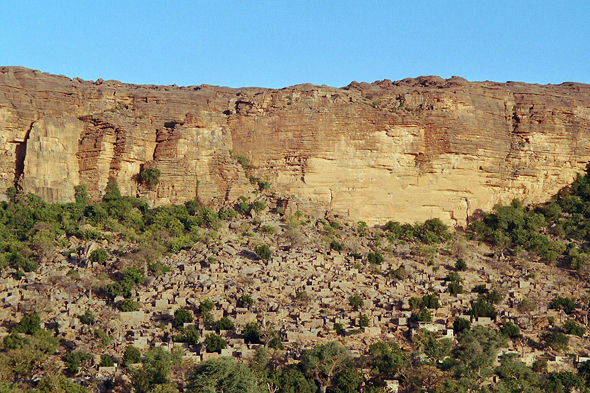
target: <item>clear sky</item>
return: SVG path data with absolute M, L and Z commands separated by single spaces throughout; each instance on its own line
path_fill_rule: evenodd
M 590 83 L 590 0 L 513 0 L 433 1 L 363 0 L 251 1 L 149 0 L 136 1 L 82 0 L 69 1 L 39 0 L 0 0 L 0 65 L 21 66 L 88 80 L 114 79 L 129 83 L 193 85 L 208 84 L 234 87 L 255 86 L 278 88 L 306 82 L 341 87 L 354 80 L 368 82 L 383 79 L 395 80 L 423 75 L 460 76 L 473 81 L 490 80 L 504 82 L 509 80 L 543 84 L 570 81 Z

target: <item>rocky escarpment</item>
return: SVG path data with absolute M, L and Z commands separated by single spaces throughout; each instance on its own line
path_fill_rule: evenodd
M 232 89 L 202 85 L 193 87 L 129 85 L 115 81 L 84 81 L 16 67 L 0 67 L 0 191 L 14 185 L 54 203 L 74 200 L 74 186 L 85 183 L 93 200 L 100 198 L 108 182 L 115 179 L 124 195 L 140 195 L 153 204 L 179 203 L 196 197 L 207 204 L 221 204 L 254 191 L 247 177 L 253 175 L 272 182 L 274 193 L 312 203 L 328 212 L 373 223 L 393 219 L 410 222 L 435 217 L 462 225 L 479 209 L 489 210 L 494 204 L 519 198 L 527 202 L 544 201 L 572 180 L 590 162 L 590 85 L 570 83 L 543 86 L 518 83 L 470 82 L 460 78 L 423 77 L 396 82 L 354 83 L 340 89 L 323 86 L 300 85 L 277 90 L 254 88 Z M 152 166 L 161 170 L 160 184 L 151 191 L 140 184 L 138 173 Z M 235 158 L 238 154 L 250 157 L 251 167 L 248 174 Z

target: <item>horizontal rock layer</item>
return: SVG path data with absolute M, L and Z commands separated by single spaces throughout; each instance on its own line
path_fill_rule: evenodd
M 469 82 L 461 78 L 422 77 L 395 82 L 355 83 L 340 89 L 323 86 L 300 85 L 277 90 L 257 88 L 232 89 L 205 85 L 188 87 L 131 85 L 113 81 L 84 81 L 16 67 L 0 67 L 0 193 L 14 184 L 51 202 L 72 202 L 76 185 L 85 183 L 93 200 L 99 200 L 108 182 L 115 180 L 124 195 L 140 195 L 152 204 L 179 203 L 196 198 L 215 206 L 253 192 L 248 177 L 252 175 L 271 182 L 278 195 L 292 195 L 330 213 L 373 224 L 393 219 L 410 223 L 437 216 L 447 222 L 462 225 L 480 209 L 485 210 L 518 197 L 526 203 L 544 201 L 573 180 L 577 172 L 584 172 L 590 159 L 590 86 L 574 83 L 541 86 L 521 83 Z M 153 167 L 161 169 L 160 183 L 151 191 L 139 183 L 140 170 Z M 236 159 L 239 154 L 250 158 L 250 168 L 247 172 Z

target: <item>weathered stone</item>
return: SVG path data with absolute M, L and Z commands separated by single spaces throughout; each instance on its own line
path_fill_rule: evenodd
M 25 192 L 34 192 L 50 202 L 73 201 L 75 184 L 86 184 L 92 201 L 100 200 L 109 179 L 115 179 L 124 195 L 140 195 L 152 204 L 181 203 L 196 197 L 207 203 L 220 204 L 254 190 L 235 155 L 249 156 L 252 175 L 272 181 L 274 191 L 286 196 L 280 206 L 291 215 L 297 210 L 328 211 L 349 218 L 375 223 L 393 219 L 410 222 L 436 217 L 463 225 L 471 215 L 518 198 L 530 203 L 545 200 L 571 181 L 590 161 L 589 137 L 590 121 L 590 86 L 573 83 L 543 86 L 520 83 L 468 82 L 457 77 L 446 80 L 423 77 L 396 82 L 354 83 L 341 89 L 306 84 L 276 90 L 256 88 L 232 89 L 208 86 L 184 88 L 86 82 L 17 67 L 1 67 L 0 72 L 0 191 L 18 182 Z M 136 181 L 141 168 L 154 167 L 161 170 L 160 184 L 152 191 Z

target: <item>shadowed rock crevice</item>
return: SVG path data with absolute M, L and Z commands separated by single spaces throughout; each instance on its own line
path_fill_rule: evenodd
M 14 185 L 18 188 L 20 188 L 20 181 L 24 173 L 25 166 L 25 162 L 27 151 L 27 143 L 29 139 L 31 130 L 33 127 L 34 121 L 26 132 L 22 142 L 17 142 L 15 148 L 15 157 L 14 180 Z

